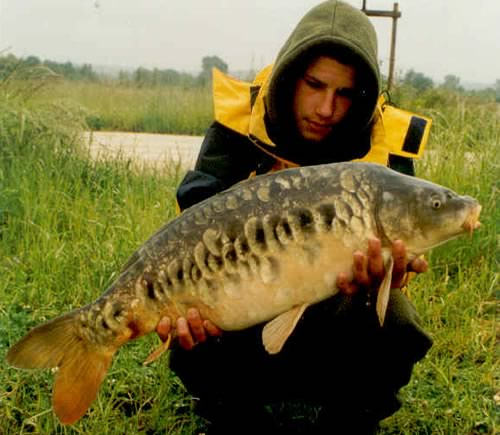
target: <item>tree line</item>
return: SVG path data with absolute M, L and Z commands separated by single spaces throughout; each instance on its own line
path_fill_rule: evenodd
M 421 72 L 417 72 L 411 69 L 406 72 L 401 81 L 402 84 L 410 86 L 420 92 L 424 92 L 431 89 L 438 88 L 469 95 L 475 95 L 485 97 L 494 98 L 496 102 L 500 102 L 500 79 L 497 79 L 495 83 L 491 86 L 480 90 L 465 90 L 461 83 L 461 81 L 459 77 L 453 74 L 449 74 L 444 77 L 444 81 L 437 86 L 432 79 Z
M 12 54 L 0 56 L 0 81 L 15 74 L 16 78 L 20 79 L 33 78 L 33 70 L 43 68 L 68 80 L 81 80 L 93 82 L 116 80 L 121 84 L 140 86 L 177 85 L 189 87 L 196 86 L 205 86 L 211 81 L 211 68 L 216 67 L 224 72 L 228 72 L 228 65 L 219 56 L 206 56 L 202 58 L 200 74 L 192 74 L 171 69 L 148 69 L 141 66 L 133 71 L 120 70 L 117 77 L 112 77 L 108 74 L 98 73 L 94 70 L 91 64 L 76 65 L 71 62 L 57 62 L 49 60 L 42 60 L 36 56 L 30 56 L 23 58 L 19 58 Z
M 23 58 L 19 58 L 12 54 L 0 56 L 0 81 L 15 74 L 17 79 L 33 78 L 33 71 L 39 68 L 45 68 L 49 70 L 53 73 L 64 77 L 70 80 L 77 80 L 98 81 L 98 74 L 95 72 L 90 64 L 76 65 L 71 62 L 66 62 L 62 63 L 49 60 L 42 60 L 36 56 L 30 56 Z
M 119 84 L 140 87 L 151 87 L 165 85 L 173 85 L 186 87 L 205 86 L 211 82 L 211 71 L 214 66 L 224 72 L 228 72 L 228 64 L 217 56 L 206 56 L 202 58 L 200 73 L 196 74 L 181 72 L 170 68 L 164 69 L 139 67 L 132 71 L 121 70 L 115 77 L 101 73 L 97 73 L 90 64 L 77 65 L 70 62 L 57 62 L 49 60 L 42 60 L 36 56 L 30 56 L 23 58 L 19 58 L 11 54 L 0 56 L 0 81 L 16 72 L 16 78 L 33 78 L 33 68 L 44 68 L 48 71 L 69 80 L 83 80 L 92 82 L 117 80 Z M 445 76 L 443 83 L 436 85 L 432 79 L 424 74 L 410 69 L 399 79 L 399 84 L 411 87 L 420 93 L 435 88 L 446 89 L 454 92 L 485 97 L 500 102 L 500 78 L 490 87 L 480 90 L 465 90 L 461 84 L 458 76 L 451 74 Z

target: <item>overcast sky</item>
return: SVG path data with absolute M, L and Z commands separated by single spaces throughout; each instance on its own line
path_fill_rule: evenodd
M 126 67 L 171 68 L 182 71 L 197 72 L 201 69 L 201 58 L 207 55 L 217 55 L 227 63 L 231 71 L 245 70 L 259 67 L 272 62 L 280 47 L 304 13 L 319 2 L 318 0 L 0 0 L 0 51 L 13 53 L 17 56 L 35 55 L 43 59 Z M 396 57 L 396 70 L 403 72 L 411 68 L 424 73 L 439 82 L 447 74 L 457 74 L 463 82 L 491 84 L 500 77 L 500 0 L 398 0 L 402 16 L 398 23 Z M 390 40 L 391 18 L 372 18 L 379 36 L 379 57 L 382 62 L 382 71 L 387 74 Z M 393 9 L 393 0 L 367 0 L 368 9 Z M 347 0 L 352 6 L 361 7 L 363 0 Z

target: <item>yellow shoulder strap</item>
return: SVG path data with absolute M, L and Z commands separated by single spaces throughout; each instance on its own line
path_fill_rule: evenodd
M 391 106 L 385 102 L 385 98 L 381 95 L 377 103 L 375 115 L 375 120 L 371 137 L 371 148 L 368 154 L 360 160 L 365 161 L 375 162 L 387 165 L 388 161 L 389 155 L 394 155 L 412 158 L 420 158 L 422 155 L 427 143 L 432 122 L 430 118 L 415 114 L 411 112 Z
M 214 117 L 216 121 L 237 132 L 244 135 L 248 135 L 269 146 L 274 146 L 274 144 L 268 136 L 264 122 L 265 107 L 264 96 L 267 90 L 268 82 L 268 78 L 272 69 L 272 64 L 259 71 L 253 83 L 244 82 L 223 73 L 220 70 L 213 68 L 213 75 Z
M 229 76 L 214 67 L 213 72 L 213 89 L 214 111 L 214 120 L 224 125 L 241 134 L 247 135 L 251 111 L 250 102 L 251 83 L 245 82 Z
M 258 72 L 253 82 L 254 85 L 261 86 L 268 80 L 272 71 L 273 64 L 269 64 L 271 65 L 268 65 Z
M 259 91 L 256 97 L 252 110 L 250 118 L 249 131 L 249 136 L 268 146 L 275 147 L 275 145 L 268 135 L 264 120 L 265 118 L 265 102 L 264 97 L 267 93 L 269 84 L 269 79 L 272 69 L 272 65 L 269 65 L 262 70 L 257 76 L 255 82 L 259 84 Z

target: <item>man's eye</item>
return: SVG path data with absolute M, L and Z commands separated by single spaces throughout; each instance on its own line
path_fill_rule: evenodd
M 344 97 L 347 98 L 352 99 L 354 98 L 356 93 L 355 89 L 351 88 L 338 88 L 336 92 L 338 96 Z
M 308 79 L 306 77 L 305 81 L 308 86 L 314 89 L 319 89 L 323 86 L 322 85 L 321 83 L 314 80 Z

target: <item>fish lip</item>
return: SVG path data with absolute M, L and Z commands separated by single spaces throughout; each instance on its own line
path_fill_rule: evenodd
M 481 224 L 479 220 L 479 216 L 481 211 L 481 205 L 477 204 L 469 213 L 467 217 L 465 219 L 463 225 L 462 223 L 462 228 L 472 234 L 474 230 L 480 228 Z

